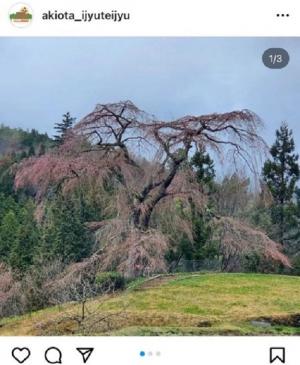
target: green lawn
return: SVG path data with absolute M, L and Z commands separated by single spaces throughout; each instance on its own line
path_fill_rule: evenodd
M 99 298 L 89 301 L 86 306 L 86 319 L 79 324 L 79 317 L 82 309 L 80 305 L 73 303 L 40 311 L 30 315 L 2 320 L 0 324 L 0 335 L 144 335 L 223 335 L 296 334 L 300 335 L 300 277 L 254 274 L 195 274 L 174 275 L 147 282 L 139 281 L 137 285 L 129 287 L 126 291 L 112 296 Z

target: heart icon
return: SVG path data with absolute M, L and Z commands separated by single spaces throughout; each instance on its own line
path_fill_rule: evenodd
M 12 350 L 12 354 L 13 358 L 21 364 L 25 362 L 30 357 L 31 353 L 29 349 L 24 347 L 25 348 L 15 348 Z

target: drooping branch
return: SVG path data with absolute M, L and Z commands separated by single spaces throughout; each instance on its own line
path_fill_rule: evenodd
M 178 176 L 188 176 L 182 173 L 182 167 L 187 162 L 190 151 L 205 146 L 207 150 L 212 149 L 220 155 L 229 154 L 233 157 L 234 161 L 238 158 L 246 163 L 250 170 L 255 171 L 255 159 L 265 148 L 265 143 L 259 133 L 261 122 L 257 115 L 248 110 L 237 111 L 197 116 L 187 116 L 171 121 L 161 121 L 141 110 L 129 101 L 97 105 L 95 110 L 82 119 L 74 128 L 64 145 L 44 156 L 30 159 L 24 162 L 20 167 L 16 177 L 16 188 L 31 183 L 38 192 L 40 196 L 46 192 L 48 187 L 58 182 L 63 185 L 71 187 L 79 182 L 89 178 L 96 178 L 99 184 L 118 174 L 118 183 L 122 187 L 120 191 L 127 197 L 123 201 L 130 209 L 121 209 L 120 215 L 130 211 L 128 219 L 132 221 L 137 228 L 148 229 L 152 213 L 161 200 L 174 196 L 184 191 L 192 191 L 197 194 L 194 187 L 190 189 L 188 185 L 192 183 L 192 179 L 190 175 L 184 184 L 178 184 Z M 33 176 L 32 171 L 37 171 Z
M 189 162 L 189 155 L 198 149 L 212 150 L 221 157 L 231 155 L 234 161 L 241 161 L 254 173 L 256 169 L 256 161 L 266 149 L 266 145 L 259 131 L 261 122 L 257 115 L 248 110 L 236 111 L 225 113 L 183 117 L 172 121 L 162 121 L 142 111 L 129 101 L 97 105 L 94 111 L 81 120 L 70 132 L 64 144 L 42 156 L 26 159 L 18 166 L 15 181 L 16 188 L 29 187 L 36 195 L 37 199 L 41 201 L 56 189 L 61 189 L 64 194 L 82 186 L 101 190 L 101 205 L 106 207 L 106 220 L 99 222 L 87 222 L 87 226 L 99 236 L 102 244 L 100 251 L 105 253 L 100 260 L 107 258 L 105 269 L 111 269 L 112 263 L 116 262 L 116 266 L 124 271 L 145 273 L 165 270 L 164 256 L 170 240 L 163 233 L 160 223 L 172 211 L 169 224 L 181 231 L 192 240 L 192 223 L 184 221 L 176 214 L 176 205 L 174 199 L 180 198 L 180 202 L 189 206 L 191 201 L 198 211 L 204 210 L 207 199 Z M 233 248 L 228 257 L 243 248 L 233 246 L 235 235 L 230 242 L 227 232 L 233 232 L 238 228 L 250 238 L 244 241 L 244 247 L 249 247 L 253 236 L 257 246 L 262 238 L 265 242 L 263 254 L 287 265 L 274 244 L 270 253 L 267 249 L 272 241 L 246 227 L 242 223 L 238 226 L 222 220 L 221 238 L 225 243 L 224 249 L 231 243 Z M 110 195 L 105 195 L 107 186 Z

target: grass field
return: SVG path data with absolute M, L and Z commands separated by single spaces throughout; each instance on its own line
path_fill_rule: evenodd
M 126 290 L 118 294 L 91 300 L 86 304 L 85 313 L 85 319 L 81 320 L 82 305 L 71 303 L 39 311 L 32 314 L 14 318 L 4 319 L 0 322 L 0 335 L 260 335 L 264 334 L 285 335 L 300 335 L 300 277 L 254 274 L 199 274 L 196 273 L 162 277 L 148 281 L 140 280 L 131 284 Z

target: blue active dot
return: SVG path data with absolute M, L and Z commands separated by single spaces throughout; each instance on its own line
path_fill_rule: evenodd
M 146 351 L 140 351 L 140 356 L 143 357 L 146 355 L 145 352 Z

